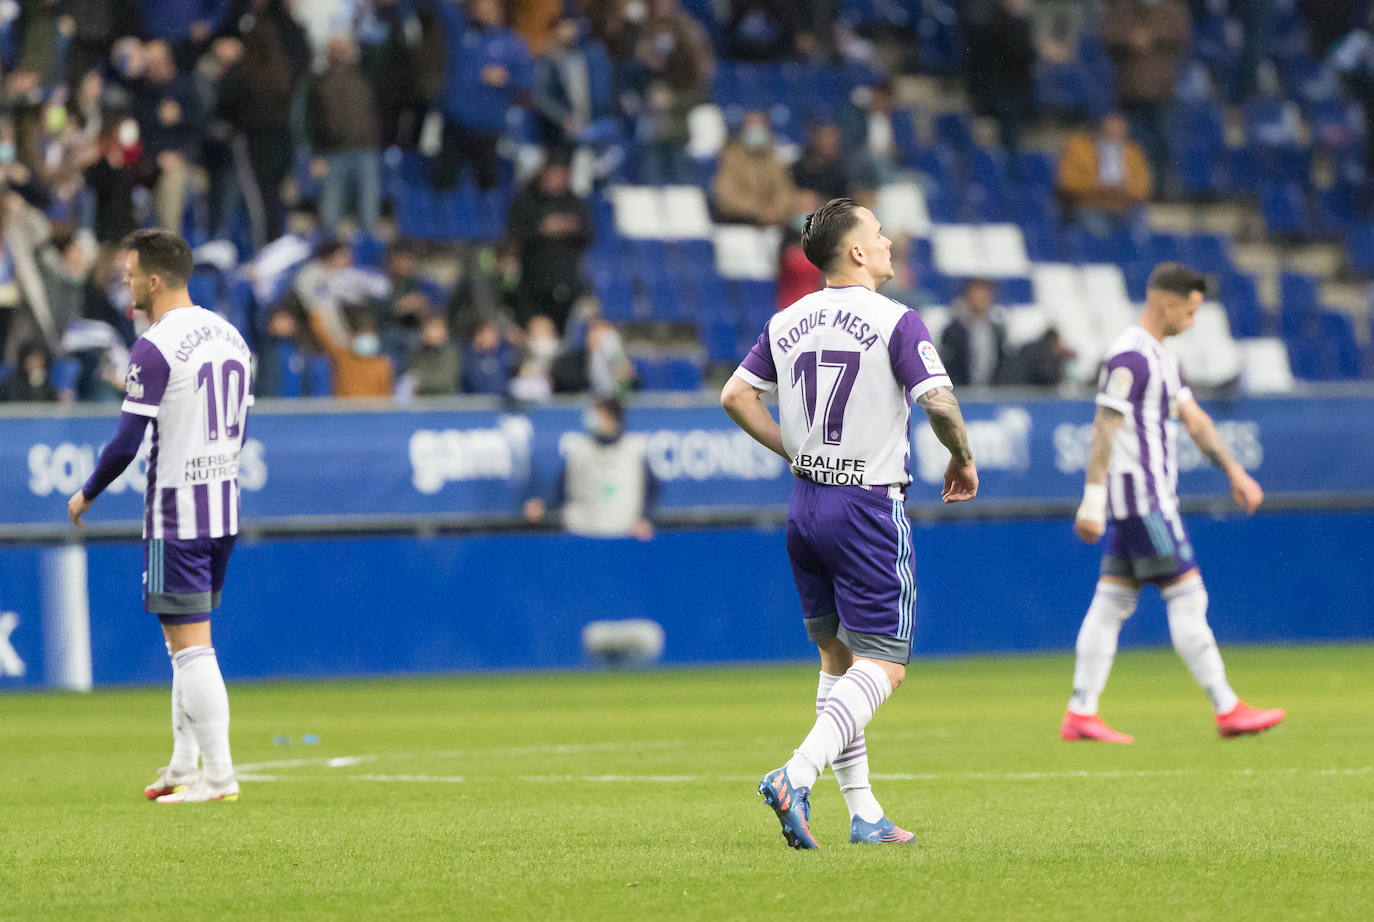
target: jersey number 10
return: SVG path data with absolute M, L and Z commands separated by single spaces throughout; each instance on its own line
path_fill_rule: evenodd
M 206 361 L 197 372 L 197 392 L 204 390 L 206 403 L 206 442 L 214 442 L 219 439 L 221 431 L 220 421 L 223 421 L 222 432 L 226 439 L 237 439 L 241 432 L 244 415 L 247 386 L 247 376 L 243 364 L 236 360 L 231 359 L 224 362 L 220 369 L 219 379 L 222 384 L 222 394 L 217 394 L 216 386 L 215 363 Z
M 826 401 L 822 435 L 824 444 L 837 445 L 841 443 L 845 410 L 860 369 L 861 353 L 854 351 L 824 350 L 819 352 L 809 351 L 801 353 L 793 364 L 792 383 L 795 387 L 801 381 L 804 407 L 808 428 L 814 426 L 818 400 L 819 368 L 836 368 L 838 372 Z

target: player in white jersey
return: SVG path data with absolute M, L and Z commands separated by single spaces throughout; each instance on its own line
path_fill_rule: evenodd
M 904 500 L 910 477 L 909 401 L 915 400 L 925 409 L 934 431 L 951 454 L 942 495 L 947 503 L 973 499 L 978 481 L 958 403 L 928 331 L 916 312 L 875 292 L 892 275 L 891 246 L 873 213 L 848 199 L 835 199 L 807 218 L 801 242 L 808 259 L 825 273 L 827 286 L 775 314 L 722 393 L 722 404 L 734 421 L 759 442 L 787 460 L 796 478 L 787 518 L 787 545 L 809 639 L 817 644 L 821 662 L 815 725 L 787 763 L 764 777 L 758 789 L 780 819 L 785 840 L 794 848 L 817 848 L 809 827 L 809 790 L 828 764 L 832 767 L 849 809 L 851 842 L 908 843 L 915 837 L 888 819 L 871 792 L 864 729 L 876 710 L 903 681 L 911 647 L 916 589 L 912 564 L 912 538 Z M 780 425 L 761 400 L 763 392 L 779 391 Z
M 217 606 L 239 523 L 238 464 L 252 398 L 249 348 L 235 328 L 221 317 L 192 303 L 186 286 L 193 267 L 190 249 L 182 238 L 164 231 L 135 231 L 127 241 L 126 280 L 136 309 L 146 312 L 152 324 L 132 347 L 120 423 L 88 482 L 68 500 L 69 517 L 76 526 L 93 501 L 135 458 L 147 430 L 151 430 L 143 536 L 145 543 L 144 597 L 146 610 L 158 614 L 172 662 L 172 717 L 174 748 L 171 760 L 144 793 L 162 804 L 238 799 L 239 791 L 230 755 L 228 696 L 211 642 L 210 611 Z
M 1222 737 L 1263 731 L 1284 719 L 1283 709 L 1258 710 L 1240 701 L 1226 680 L 1224 667 L 1206 616 L 1208 598 L 1177 503 L 1178 452 L 1176 420 L 1180 420 L 1203 455 L 1228 476 L 1236 504 L 1248 514 L 1262 503 L 1263 491 L 1232 456 L 1209 415 L 1197 404 L 1173 354 L 1163 347 L 1163 340 L 1189 328 L 1204 297 L 1205 279 L 1175 262 L 1157 266 L 1149 279 L 1146 304 L 1138 323 L 1122 334 L 1109 350 L 1101 375 L 1084 496 L 1073 527 L 1083 541 L 1094 544 L 1106 531 L 1108 542 L 1096 591 L 1079 633 L 1073 694 L 1060 727 L 1062 739 L 1131 743 L 1134 738 L 1109 728 L 1097 715 L 1099 697 L 1107 681 L 1122 624 L 1133 612 L 1143 583 L 1157 584 L 1165 600 L 1173 645 L 1211 701 Z

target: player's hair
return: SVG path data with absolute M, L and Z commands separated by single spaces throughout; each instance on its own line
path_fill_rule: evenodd
M 129 234 L 122 243 L 123 248 L 138 253 L 140 268 L 148 274 L 160 276 L 169 289 L 185 288 L 193 270 L 193 259 L 189 245 L 182 237 L 163 229 L 140 229 Z
M 834 268 L 840 246 L 845 237 L 859 222 L 857 211 L 858 203 L 849 198 L 835 198 L 805 218 L 802 230 L 801 243 L 804 252 L 809 261 L 823 272 L 828 273 Z
M 616 397 L 598 397 L 593 403 L 593 407 L 606 413 L 613 419 L 618 427 L 623 427 L 623 415 L 624 417 L 623 405 Z
M 1195 291 L 1205 294 L 1207 286 L 1205 276 L 1177 262 L 1165 262 L 1158 265 L 1150 274 L 1147 284 L 1147 290 L 1156 290 L 1177 295 L 1181 297 L 1188 297 Z

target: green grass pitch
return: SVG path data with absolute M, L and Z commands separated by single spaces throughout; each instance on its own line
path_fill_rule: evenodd
M 234 751 L 244 783 L 241 802 L 181 807 L 148 804 L 140 793 L 170 749 L 166 689 L 103 690 L 89 695 L 0 695 L 0 919 L 680 919 L 1257 920 L 1374 919 L 1374 645 L 1224 649 L 1232 681 L 1253 704 L 1287 706 L 1288 721 L 1263 737 L 1220 741 L 1203 698 L 1171 650 L 1123 651 L 1104 700 L 1104 717 L 1138 738 L 1132 747 L 1060 742 L 1056 736 L 1073 666 L 1069 655 L 915 661 L 906 684 L 869 726 L 875 790 L 891 818 L 918 834 L 915 847 L 850 846 L 843 803 L 829 773 L 817 784 L 812 825 L 824 848 L 812 854 L 786 849 L 773 816 L 754 792 L 758 777 L 781 762 L 812 723 L 813 666 L 231 685 Z

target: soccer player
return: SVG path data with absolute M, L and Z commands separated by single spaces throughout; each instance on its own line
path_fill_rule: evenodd
M 210 611 L 219 604 L 226 568 L 239 526 L 238 461 L 252 398 L 249 348 L 234 327 L 219 316 L 192 303 L 186 286 L 194 265 L 187 243 L 176 235 L 161 230 L 139 230 L 126 239 L 127 259 L 125 277 L 136 309 L 147 313 L 151 325 L 131 350 L 120 422 L 88 482 L 68 500 L 69 517 L 76 526 L 95 499 L 134 459 L 147 429 L 151 428 L 143 534 L 145 544 L 144 609 L 158 615 L 172 663 L 173 757 L 143 793 L 162 804 L 237 800 L 239 792 L 230 754 L 228 697 L 211 639 Z
M 808 826 L 810 789 L 828 764 L 832 766 L 851 816 L 850 842 L 907 844 L 915 837 L 889 820 L 871 791 L 864 729 L 878 708 L 903 681 L 911 649 L 915 594 L 912 535 L 904 504 L 909 482 L 909 399 L 922 405 L 937 436 L 951 454 L 942 491 L 945 503 L 973 499 L 979 483 L 958 402 L 926 326 L 916 312 L 875 292 L 893 273 L 890 243 L 872 212 L 843 197 L 831 201 L 805 220 L 801 243 L 806 257 L 824 273 L 827 286 L 775 314 L 721 393 L 722 405 L 734 421 L 760 443 L 787 459 L 796 478 L 787 516 L 786 541 L 808 637 L 818 645 L 821 665 L 814 726 L 786 764 L 764 776 L 758 790 L 778 816 L 786 843 L 801 850 L 819 847 Z M 762 401 L 763 392 L 779 390 L 780 426 Z
M 1226 680 L 1223 663 L 1206 618 L 1208 598 L 1187 532 L 1180 517 L 1176 490 L 1178 468 L 1177 419 L 1210 462 L 1228 476 L 1235 503 L 1249 515 L 1262 503 L 1263 491 L 1229 452 L 1210 416 L 1196 403 L 1173 355 L 1163 347 L 1163 339 L 1189 329 L 1202 302 L 1206 283 L 1201 276 L 1176 262 L 1158 265 L 1149 278 L 1145 308 L 1139 320 L 1113 343 L 1101 373 L 1084 496 L 1073 526 L 1079 538 L 1091 544 L 1108 534 L 1099 583 L 1077 638 L 1073 693 L 1061 725 L 1062 739 L 1131 743 L 1134 737 L 1113 730 L 1098 717 L 1098 703 L 1114 659 L 1121 625 L 1133 613 L 1142 584 L 1156 584 L 1164 597 L 1172 644 L 1212 703 L 1221 737 L 1262 732 L 1285 718 L 1283 709 L 1258 710 L 1241 702 Z

